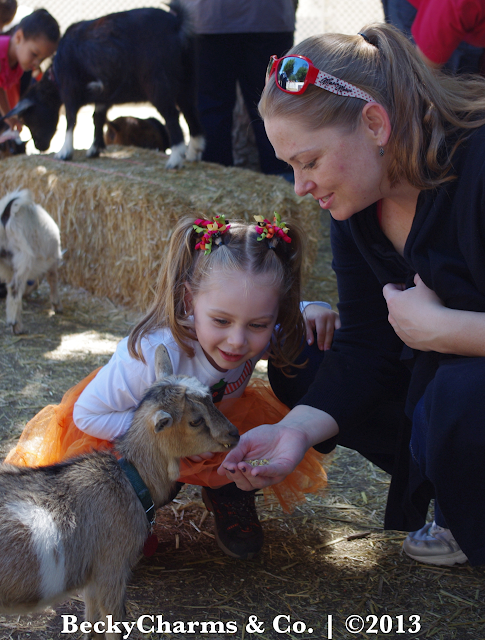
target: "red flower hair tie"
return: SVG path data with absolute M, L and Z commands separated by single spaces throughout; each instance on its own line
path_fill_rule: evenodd
M 291 239 L 288 235 L 289 228 L 287 227 L 285 222 L 282 222 L 280 215 L 274 212 L 273 223 L 259 215 L 254 217 L 257 223 L 256 228 L 256 232 L 261 236 L 256 240 L 260 241 L 264 239 L 267 239 L 271 248 L 275 248 L 276 245 L 279 239 L 282 239 L 284 242 L 291 243 Z
M 193 228 L 198 234 L 202 234 L 202 236 L 195 246 L 195 250 L 203 250 L 205 255 L 211 254 L 212 248 L 212 244 L 219 245 L 222 243 L 222 236 L 231 226 L 225 222 L 225 215 L 221 214 L 213 217 L 213 220 L 196 219 L 193 225 Z

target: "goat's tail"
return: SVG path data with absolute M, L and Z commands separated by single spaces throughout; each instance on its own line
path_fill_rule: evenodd
M 185 42 L 193 38 L 195 32 L 194 27 L 194 22 L 192 14 L 189 8 L 179 0 L 170 0 L 169 4 L 168 4 L 170 12 L 177 18 L 177 26 L 183 41 Z

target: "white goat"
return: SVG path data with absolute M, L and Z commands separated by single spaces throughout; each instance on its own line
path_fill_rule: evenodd
M 205 451 L 224 451 L 236 445 L 239 439 L 237 430 L 214 405 L 208 388 L 192 377 L 172 375 L 172 368 L 165 346 L 157 349 L 156 361 L 157 381 L 147 392 L 134 414 L 132 424 L 126 434 L 115 444 L 115 451 L 124 458 L 123 464 L 110 452 L 94 452 L 53 466 L 29 468 L 0 465 L 0 610 L 7 612 L 24 612 L 49 605 L 82 588 L 84 595 L 86 619 L 95 631 L 106 631 L 106 639 L 115 640 L 121 636 L 115 630 L 108 633 L 109 621 L 123 622 L 126 584 L 132 568 L 139 558 L 150 528 L 146 504 L 142 504 L 143 492 L 132 484 L 133 474 L 142 480 L 141 486 L 156 509 L 172 499 L 177 482 L 180 457 L 199 454 Z
M 6 308 L 7 326 L 11 326 L 14 334 L 23 333 L 21 317 L 22 309 L 22 298 L 28 288 L 28 283 L 39 280 L 46 275 L 50 288 L 50 298 L 53 309 L 57 312 L 62 311 L 58 293 L 58 276 L 57 269 L 61 254 L 60 234 L 58 226 L 49 214 L 39 205 L 34 203 L 29 190 L 18 190 L 7 195 L 0 200 L 0 281 L 7 282 L 7 293 Z

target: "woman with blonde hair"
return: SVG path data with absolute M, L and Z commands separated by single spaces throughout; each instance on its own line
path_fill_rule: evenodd
M 331 215 L 331 240 L 339 290 L 341 327 L 312 380 L 303 368 L 292 381 L 291 396 L 275 375 L 272 388 L 293 409 L 278 425 L 263 425 L 243 436 L 238 447 L 228 455 L 218 473 L 230 475 L 241 489 L 253 489 L 277 482 L 293 469 L 309 446 L 328 451 L 337 442 L 358 450 L 392 474 L 385 526 L 410 531 L 403 548 L 410 557 L 429 564 L 485 564 L 485 430 L 483 426 L 485 402 L 485 79 L 451 77 L 429 70 L 406 38 L 390 25 L 370 25 L 357 35 L 327 34 L 306 39 L 281 59 L 271 59 L 259 108 L 276 155 L 291 165 L 295 175 L 295 192 L 302 197 L 310 193 Z M 424 524 L 430 497 L 435 497 L 435 522 Z M 243 460 L 267 457 L 269 465 L 252 469 Z

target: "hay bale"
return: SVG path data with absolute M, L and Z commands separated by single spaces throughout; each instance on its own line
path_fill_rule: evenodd
M 269 176 L 242 169 L 228 168 L 210 163 L 189 164 L 182 170 L 169 172 L 164 169 L 166 156 L 155 151 L 113 146 L 98 159 L 87 159 L 83 151 L 75 152 L 73 162 L 59 162 L 51 155 L 19 156 L 0 161 L 2 170 L 2 185 L 0 197 L 19 187 L 29 187 L 36 201 L 46 208 L 59 225 L 63 248 L 67 250 L 60 276 L 65 282 L 139 311 L 145 311 L 152 301 L 153 288 L 175 221 L 185 214 L 195 218 L 224 213 L 229 220 L 238 218 L 252 221 L 254 215 L 262 214 L 268 217 L 276 210 L 284 219 L 293 218 L 307 231 L 318 228 L 320 209 L 311 197 L 300 199 L 294 194 L 292 186 L 281 177 Z M 309 274 L 316 257 L 317 244 L 315 234 L 309 236 L 305 254 L 305 273 Z

